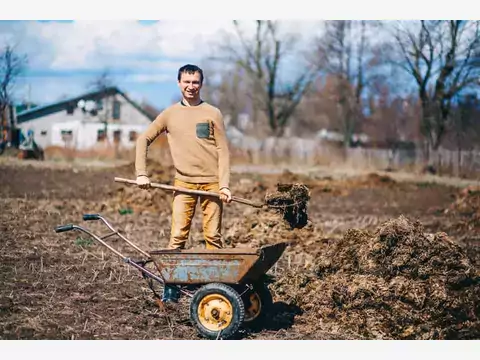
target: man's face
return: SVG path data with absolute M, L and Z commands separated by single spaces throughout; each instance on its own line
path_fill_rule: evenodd
M 182 94 L 185 99 L 194 99 L 198 98 L 200 94 L 200 90 L 202 86 L 201 81 L 201 76 L 199 72 L 193 73 L 182 73 L 181 78 L 178 84 L 181 90 Z

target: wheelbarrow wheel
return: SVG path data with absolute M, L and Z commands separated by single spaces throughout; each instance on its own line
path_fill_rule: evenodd
M 252 328 L 256 328 L 262 325 L 267 315 L 271 309 L 273 305 L 273 299 L 269 289 L 266 284 L 262 282 L 253 285 L 253 289 L 246 292 L 243 296 L 244 305 L 245 309 L 245 317 L 244 322 L 247 327 Z
M 192 299 L 190 305 L 190 316 L 192 321 L 201 335 L 209 339 L 230 338 L 237 332 L 244 320 L 245 314 L 244 304 L 239 293 L 230 286 L 220 283 L 212 283 L 203 286 L 197 290 Z

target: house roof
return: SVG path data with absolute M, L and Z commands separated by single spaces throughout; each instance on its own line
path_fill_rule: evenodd
M 100 90 L 86 93 L 73 98 L 65 99 L 61 101 L 43 106 L 39 106 L 29 110 L 22 111 L 17 114 L 17 123 L 20 123 L 31 120 L 58 112 L 66 110 L 68 105 L 72 105 L 76 106 L 79 100 L 98 100 L 108 95 L 118 94 L 124 97 L 127 101 L 144 115 L 152 121 L 155 120 L 153 114 L 146 111 L 137 103 L 131 99 L 117 87 L 109 87 L 104 90 Z

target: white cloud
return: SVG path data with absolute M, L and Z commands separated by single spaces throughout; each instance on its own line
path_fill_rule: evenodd
M 213 46 L 225 40 L 225 35 L 234 33 L 234 28 L 231 20 L 163 20 L 147 26 L 136 21 L 77 21 L 69 23 L 26 21 L 0 21 L 0 42 L 13 41 L 18 44 L 18 50 L 29 55 L 29 69 L 42 71 L 71 70 L 100 70 L 106 68 L 111 69 L 112 73 L 125 71 L 126 75 L 118 75 L 120 84 L 128 83 L 127 88 L 148 88 L 162 82 L 175 83 L 178 68 L 188 62 L 198 64 L 205 67 L 207 77 L 215 74 L 215 64 L 210 65 L 201 60 L 212 54 Z M 82 77 L 68 79 L 64 76 L 50 78 L 47 73 L 46 77 L 32 77 L 24 78 L 23 82 L 31 84 L 31 97 L 38 102 L 45 103 L 56 101 L 64 94 L 76 94 L 85 91 L 88 78 Z M 317 21 L 283 21 L 280 28 L 285 32 L 292 32 L 300 36 L 299 42 L 304 44 L 322 28 Z M 255 21 L 244 21 L 241 27 L 251 35 L 255 29 Z M 19 97 L 25 98 L 24 89 L 18 89 Z
M 137 69 L 153 71 L 170 71 L 174 70 L 175 71 L 186 63 L 184 61 L 162 60 L 148 60 L 140 58 L 136 58 L 134 59 L 125 59 L 122 61 L 122 65 L 129 69 Z
M 138 68 L 145 66 L 152 66 L 157 68 L 178 67 L 181 62 L 169 61 L 173 58 L 197 61 L 212 51 L 212 45 L 223 40 L 222 34 L 233 34 L 233 23 L 228 20 L 212 20 L 165 20 L 146 26 L 136 21 L 77 21 L 70 23 L 25 21 L 26 22 L 3 23 L 0 27 L 0 38 L 16 37 L 21 40 L 22 49 L 29 54 L 31 66 L 55 69 L 86 69 L 124 66 Z M 308 21 L 285 21 L 282 26 L 285 30 L 310 37 L 319 28 L 318 22 Z M 250 32 L 254 30 L 254 22 L 245 23 L 245 29 Z M 150 59 L 161 59 L 167 62 L 153 61 Z
M 122 82 L 127 82 L 148 83 L 155 83 L 167 81 L 173 81 L 174 79 L 173 77 L 168 74 L 131 74 L 133 75 L 128 75 L 126 78 L 122 79 Z
M 220 31 L 229 29 L 230 25 L 228 21 L 197 20 L 181 21 L 168 20 L 157 23 L 156 27 L 161 35 L 159 44 L 162 52 L 165 56 L 170 57 L 196 59 L 203 57 L 210 51 L 209 45 L 215 40 L 220 40 L 218 37 Z
M 55 23 L 34 23 L 30 25 L 41 40 L 50 45 L 53 55 L 49 67 L 53 69 L 67 69 L 103 67 L 111 65 L 121 65 L 122 58 L 126 56 L 139 55 L 145 53 L 154 54 L 159 52 L 158 41 L 158 35 L 153 27 L 142 26 L 135 21 L 77 21 L 69 24 Z
M 204 55 L 206 49 L 204 45 L 225 24 L 212 22 L 194 21 L 177 22 L 173 21 L 163 21 L 147 26 L 141 24 L 136 21 L 77 21 L 70 23 L 24 21 L 20 23 L 3 23 L 0 29 L 0 39 L 10 40 L 14 37 L 21 41 L 22 50 L 28 53 L 33 66 L 61 70 L 126 66 L 139 66 L 148 64 L 159 67 L 163 64 L 147 61 L 145 57 L 157 59 L 163 58 L 167 61 L 169 57 L 184 58 L 198 58 Z M 171 62 L 166 65 L 171 66 Z

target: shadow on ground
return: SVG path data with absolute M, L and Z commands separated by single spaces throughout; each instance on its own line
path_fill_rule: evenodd
M 240 330 L 238 334 L 235 338 L 239 340 L 247 338 L 251 336 L 265 331 L 269 332 L 273 332 L 290 329 L 294 325 L 295 317 L 303 313 L 300 307 L 279 301 L 274 303 L 263 321 L 254 325 L 246 326 Z

